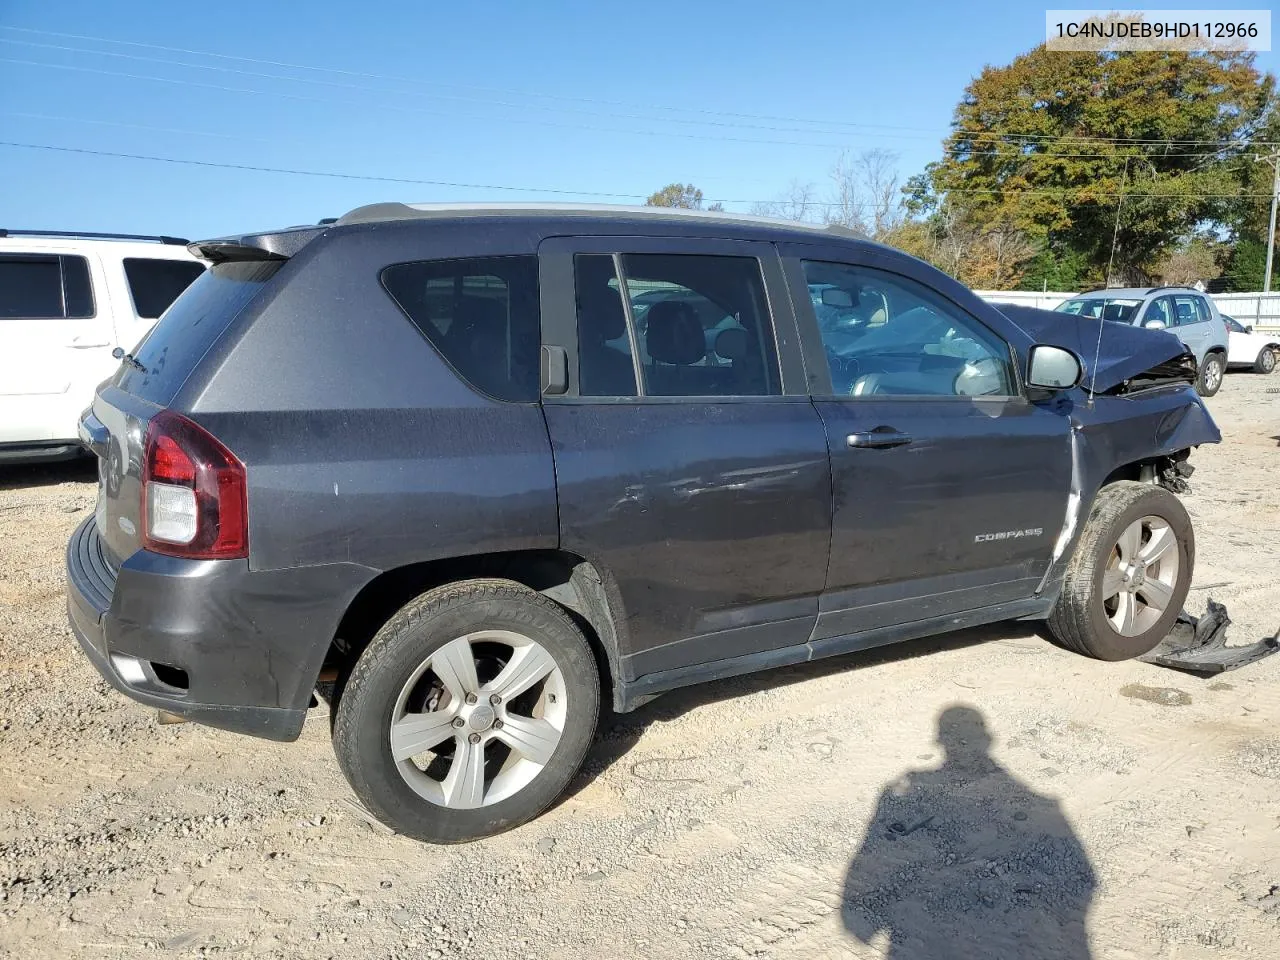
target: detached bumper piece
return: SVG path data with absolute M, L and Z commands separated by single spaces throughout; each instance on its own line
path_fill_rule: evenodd
M 1160 644 L 1149 653 L 1139 658 L 1143 662 L 1201 675 L 1213 675 L 1246 666 L 1280 651 L 1280 633 L 1252 644 L 1233 646 L 1226 646 L 1226 631 L 1231 622 L 1224 605 L 1209 599 L 1205 616 L 1197 618 L 1183 611 L 1170 632 Z

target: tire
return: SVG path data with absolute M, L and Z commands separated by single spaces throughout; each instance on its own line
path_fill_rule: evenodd
M 1218 353 L 1210 353 L 1206 357 L 1201 367 L 1196 384 L 1197 393 L 1204 397 L 1213 397 L 1219 390 L 1223 381 L 1226 363 L 1222 355 Z
M 1064 579 L 1063 589 L 1047 622 L 1051 633 L 1062 646 L 1090 657 L 1110 661 L 1129 659 L 1148 653 L 1167 635 L 1183 606 L 1191 583 L 1195 554 L 1194 535 L 1190 519 L 1180 500 L 1162 487 L 1127 481 L 1106 486 L 1097 495 Z M 1142 559 L 1143 550 L 1153 554 L 1164 541 L 1166 531 L 1173 539 L 1159 560 L 1151 560 L 1145 571 L 1126 579 L 1125 553 Z M 1140 528 L 1137 552 L 1133 541 L 1119 542 L 1135 524 Z M 1121 630 L 1126 611 L 1134 616 L 1126 631 Z
M 599 710 L 600 680 L 595 658 L 582 632 L 555 602 L 511 580 L 486 579 L 460 582 L 428 591 L 407 604 L 384 625 L 352 667 L 337 707 L 332 740 L 340 767 L 360 800 L 380 821 L 403 835 L 434 843 L 457 843 L 497 834 L 535 818 L 560 796 L 578 770 L 593 739 Z M 529 680 L 546 667 L 548 657 L 552 667 L 541 679 Z M 490 705 L 498 691 L 511 694 Z M 398 738 L 399 760 L 393 754 L 393 738 Z
M 1260 352 L 1253 365 L 1253 371 L 1258 374 L 1264 375 L 1268 375 L 1272 373 L 1276 366 L 1276 351 L 1269 347 L 1265 347 Z

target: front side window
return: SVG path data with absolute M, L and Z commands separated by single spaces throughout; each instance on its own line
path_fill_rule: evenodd
M 874 269 L 830 262 L 802 261 L 809 290 L 822 287 L 824 303 L 834 309 L 824 313 L 815 308 L 835 394 L 851 396 L 1011 396 L 1017 391 L 1008 345 L 985 326 L 921 284 L 904 277 Z
M 36 319 L 89 318 L 94 317 L 94 305 L 87 260 L 82 256 L 47 254 L 0 255 L 0 318 Z
M 496 399 L 529 403 L 538 400 L 540 332 L 536 257 L 512 256 L 412 262 L 386 267 L 380 276 L 384 287 L 408 317 L 457 372 L 474 387 Z
M 1237 321 L 1229 317 L 1224 317 L 1224 321 L 1229 331 L 1242 334 L 1246 333 L 1244 327 Z
M 123 266 L 133 302 L 136 316 L 143 319 L 157 319 L 205 269 L 203 264 L 195 261 L 142 258 L 123 258 Z
M 1147 324 L 1153 321 L 1158 321 L 1166 327 L 1174 326 L 1174 321 L 1169 298 L 1159 298 L 1150 304 L 1142 322 Z

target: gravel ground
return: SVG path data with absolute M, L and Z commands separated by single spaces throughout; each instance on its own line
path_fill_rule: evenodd
M 673 693 L 607 725 L 570 797 L 534 823 L 491 841 L 434 849 L 389 834 L 355 807 L 329 750 L 327 717 L 317 712 L 296 744 L 260 742 L 193 725 L 156 726 L 153 713 L 112 692 L 80 654 L 64 620 L 63 548 L 74 526 L 92 510 L 95 489 L 88 469 L 67 467 L 0 471 L 0 956 L 25 958 L 126 958 L 153 951 L 172 956 L 341 957 L 880 957 L 1230 958 L 1280 955 L 1280 657 L 1212 681 L 1137 663 L 1101 664 L 1056 649 L 1017 623 Z M 1229 605 L 1236 642 L 1255 640 L 1280 628 L 1280 377 L 1232 376 L 1211 404 L 1227 442 L 1198 452 L 1190 508 L 1197 525 L 1199 559 L 1190 606 L 1200 611 L 1209 595 Z

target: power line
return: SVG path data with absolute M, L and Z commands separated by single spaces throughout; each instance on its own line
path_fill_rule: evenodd
M 855 127 L 864 127 L 919 132 L 937 136 L 934 132 L 919 128 L 826 119 L 819 120 L 795 117 L 711 110 L 698 108 L 553 94 L 421 79 L 234 55 L 165 45 L 19 27 L 0 26 L 0 29 L 61 38 L 130 46 L 225 60 L 408 84 L 470 90 L 551 100 L 660 110 L 745 119 Z
M 510 109 L 554 111 L 594 117 L 690 125 L 759 130 L 772 132 L 814 134 L 836 133 L 835 131 L 675 117 L 658 117 L 636 114 L 610 112 L 605 113 L 577 108 L 528 104 L 504 100 L 412 91 L 392 90 L 330 80 L 288 76 L 207 64 L 201 64 L 162 58 L 13 39 L 0 37 L 0 43 L 109 57 L 156 64 L 211 71 L 268 80 L 315 85 L 386 95 L 409 96 L 464 103 L 497 106 Z
M 260 96 L 269 96 L 302 102 L 308 102 L 326 105 L 341 104 L 366 110 L 372 107 L 398 113 L 412 113 L 420 115 L 491 122 L 485 118 L 463 115 L 413 106 L 391 104 L 378 101 L 367 102 L 329 99 L 282 91 L 268 91 L 168 77 L 130 73 L 70 64 L 57 64 L 13 58 L 0 57 L 1 62 L 59 70 L 109 76 Z M 656 136 L 705 141 L 838 149 L 846 148 L 849 144 L 808 142 L 773 139 L 715 136 L 662 130 L 641 130 L 568 123 L 523 117 L 503 117 L 501 123 L 520 123 L 538 126 L 642 136 Z
M 269 138 L 250 137 L 242 135 L 164 127 L 91 118 L 57 116 L 37 113 L 10 111 L 0 111 L 0 115 L 18 118 L 51 121 L 61 123 L 76 123 L 118 127 L 173 134 L 221 138 L 261 143 L 270 143 Z
M 513 96 L 695 114 L 826 126 L 901 131 L 897 133 L 874 133 L 867 136 L 930 139 L 940 136 L 936 132 L 912 127 L 743 113 L 550 94 L 443 82 L 233 55 L 165 45 L 19 27 L 0 26 L 2 30 L 135 47 L 247 63 L 414 85 L 477 90 Z M 1175 146 L 1278 146 L 1271 141 L 1205 140 L 1074 135 L 1021 134 L 954 131 L 943 138 L 949 141 L 973 139 L 991 141 L 1031 142 L 1039 141 L 1091 143 L 1144 144 Z M 278 81 L 309 83 L 384 94 L 405 94 L 409 91 L 386 91 L 359 85 L 278 75 L 97 50 L 0 38 L 0 42 L 130 59 L 189 68 L 212 70 Z M 838 134 L 842 131 L 766 126 L 627 114 L 613 114 L 453 96 L 429 95 L 441 99 L 496 105 L 516 109 L 542 109 L 663 123 L 678 123 L 785 132 Z M 835 147 L 839 145 L 749 140 L 736 142 L 778 143 L 784 145 Z M 112 75 L 171 82 L 167 79 L 98 71 Z M 9 60 L 35 66 L 59 66 L 32 61 Z M 231 92 L 262 92 L 213 87 Z M 654 132 L 650 135 L 679 136 L 673 133 Z
M 243 164 L 112 151 L 47 144 L 0 140 L 0 146 L 166 163 L 180 165 L 347 180 L 488 190 L 605 198 L 644 199 L 646 195 L 638 194 L 502 185 L 299 169 L 250 164 Z M 1103 198 L 1123 195 L 1127 198 L 1199 199 L 1241 199 L 1267 197 L 1271 194 L 1149 193 L 1095 191 L 1090 188 L 1024 188 L 1003 190 L 995 188 L 956 188 L 946 193 L 969 194 L 987 193 L 1005 196 L 1087 194 L 1092 198 Z M 780 202 L 776 200 L 753 199 L 706 198 L 709 203 L 753 204 Z M 807 201 L 807 206 L 828 208 L 846 206 L 841 201 Z M 858 205 L 865 208 L 870 203 Z

